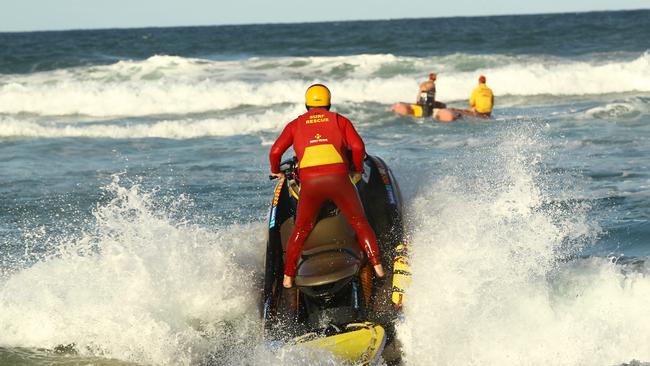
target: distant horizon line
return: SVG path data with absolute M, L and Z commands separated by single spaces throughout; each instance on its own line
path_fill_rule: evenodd
M 395 21 L 406 20 L 441 19 L 464 18 L 490 18 L 519 16 L 552 15 L 585 14 L 594 13 L 628 12 L 645 11 L 650 11 L 650 8 L 639 8 L 637 9 L 597 10 L 548 12 L 532 13 L 501 14 L 485 15 L 459 15 L 447 16 L 425 17 L 387 18 L 369 19 L 329 20 L 322 21 L 302 22 L 291 21 L 240 23 L 214 24 L 176 25 L 155 26 L 157 25 L 145 26 L 107 27 L 89 28 L 73 28 L 51 29 L 23 30 L 0 30 L 0 34 L 60 32 L 91 31 L 124 30 L 154 29 L 171 28 L 194 28 L 217 27 L 251 26 L 270 25 L 290 25 L 332 23 L 365 22 Z

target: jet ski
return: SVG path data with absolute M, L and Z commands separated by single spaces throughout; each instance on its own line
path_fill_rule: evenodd
M 287 242 L 293 230 L 295 215 L 300 196 L 300 181 L 295 157 L 281 163 L 281 171 L 286 175 L 277 182 L 270 210 L 264 274 L 264 287 L 260 301 L 265 343 L 293 347 L 303 347 L 329 351 L 346 362 L 367 365 L 375 364 L 383 358 L 387 362 L 399 361 L 399 346 L 395 337 L 394 324 L 400 313 L 404 300 L 404 292 L 410 281 L 407 244 L 403 223 L 401 194 L 396 180 L 384 161 L 375 155 L 364 158 L 364 172 L 360 180 L 355 183 L 368 220 L 375 232 L 386 274 L 384 278 L 376 278 L 351 226 L 333 202 L 327 200 L 322 206 L 313 229 L 304 245 L 297 269 L 294 288 L 284 289 L 282 283 Z
M 437 104 L 431 109 L 426 109 L 423 105 L 400 102 L 395 104 L 391 107 L 391 111 L 404 116 L 423 117 L 430 117 L 440 122 L 451 122 L 460 118 L 464 115 L 454 108 L 447 108 L 444 103 L 436 102 Z

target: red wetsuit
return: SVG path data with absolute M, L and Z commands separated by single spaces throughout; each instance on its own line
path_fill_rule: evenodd
M 332 200 L 343 213 L 356 232 L 360 245 L 367 255 L 372 265 L 380 264 L 379 253 L 374 233 L 366 218 L 356 189 L 349 178 L 349 165 L 345 152 L 348 148 L 352 150 L 352 158 L 355 172 L 362 172 L 365 153 L 364 143 L 348 119 L 340 115 L 321 108 L 311 108 L 309 111 L 290 122 L 285 128 L 272 147 L 270 154 L 271 172 L 280 173 L 279 166 L 283 154 L 292 144 L 299 161 L 298 169 L 301 181 L 300 196 L 294 229 L 288 242 L 284 275 L 294 277 L 303 245 L 313 227 L 315 219 L 324 201 L 328 199 Z

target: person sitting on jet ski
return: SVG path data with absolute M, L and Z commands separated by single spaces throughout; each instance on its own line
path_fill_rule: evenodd
M 431 72 L 428 79 L 420 84 L 418 93 L 416 97 L 416 104 L 422 106 L 423 110 L 423 116 L 430 116 L 434 115 L 439 109 L 446 108 L 446 104 L 435 101 L 436 88 L 435 83 L 437 76 L 436 72 Z
M 428 80 L 420 83 L 415 104 L 401 102 L 395 104 L 391 107 L 391 111 L 403 115 L 411 115 L 417 117 L 431 117 L 441 122 L 451 122 L 461 117 L 460 113 L 452 109 L 448 109 L 445 104 L 435 100 L 436 89 L 435 82 L 438 75 L 434 72 L 430 72 Z
M 493 92 L 490 88 L 486 86 L 486 76 L 481 75 L 478 80 L 479 85 L 472 91 L 469 102 L 471 110 L 470 109 L 471 114 L 476 117 L 485 118 L 491 118 L 491 113 L 493 108 L 494 102 L 494 97 Z
M 363 171 L 363 162 L 365 155 L 365 147 L 363 141 L 349 120 L 340 114 L 329 111 L 331 106 L 331 94 L 328 88 L 321 84 L 313 84 L 307 90 L 305 96 L 307 112 L 289 122 L 271 148 L 270 155 L 271 175 L 277 178 L 281 178 L 280 163 L 283 153 L 292 145 L 297 156 L 301 188 L 294 229 L 288 242 L 283 283 L 284 288 L 292 288 L 302 248 L 312 229 L 318 213 L 325 200 L 332 200 L 342 212 L 355 231 L 361 246 L 379 278 L 384 276 L 375 235 L 367 220 L 356 189 L 350 178 L 349 163 L 345 151 L 351 150 L 356 182 Z

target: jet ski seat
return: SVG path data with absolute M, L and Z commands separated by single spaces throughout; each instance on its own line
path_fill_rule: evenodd
M 323 218 L 317 222 L 304 245 L 301 258 L 298 265 L 295 281 L 297 286 L 306 287 L 320 286 L 336 282 L 354 275 L 360 270 L 364 255 L 358 244 L 354 231 L 341 212 L 335 215 Z M 293 229 L 293 220 L 286 220 L 281 227 L 282 237 L 289 238 Z M 286 253 L 287 240 L 283 240 L 283 247 Z

